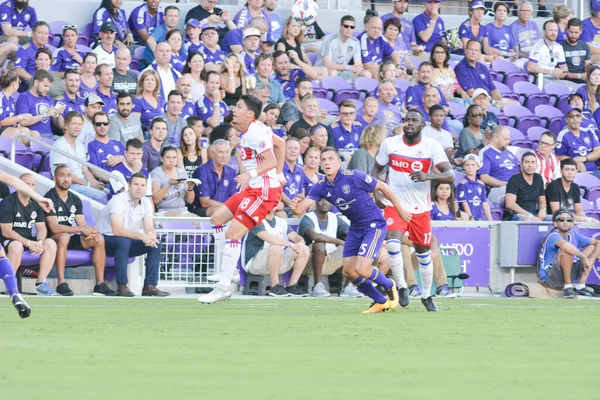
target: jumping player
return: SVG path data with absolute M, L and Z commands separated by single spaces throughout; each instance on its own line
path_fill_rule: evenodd
M 19 292 L 17 283 L 12 265 L 6 257 L 4 249 L 0 246 L 0 278 L 3 279 L 5 286 L 13 304 L 21 318 L 26 318 L 30 316 L 32 310 Z M 47 212 L 54 211 L 54 207 L 53 203 L 50 199 L 44 198 L 38 194 L 26 184 L 19 179 L 0 171 L 0 181 L 29 196 L 40 204 L 41 207 Z
M 214 290 L 207 294 L 199 297 L 198 301 L 202 303 L 212 303 L 229 299 L 232 295 L 230 287 L 232 278 L 241 253 L 241 240 L 246 233 L 261 222 L 279 202 L 282 192 L 282 188 L 277 176 L 276 169 L 278 161 L 275 156 L 273 149 L 273 135 L 271 129 L 257 120 L 261 113 L 262 103 L 253 95 L 242 95 L 232 111 L 233 115 L 232 126 L 240 133 L 240 155 L 245 172 L 234 179 L 240 192 L 233 196 L 211 216 L 211 222 L 215 228 L 217 235 L 227 222 L 232 221 L 225 233 L 225 245 L 223 250 L 219 282 Z
M 407 285 L 403 273 L 403 264 L 401 252 L 401 236 L 408 231 L 409 238 L 414 244 L 423 286 L 421 300 L 428 312 L 438 312 L 437 307 L 430 295 L 433 275 L 433 268 L 430 249 L 432 236 L 430 213 L 432 207 L 430 193 L 430 181 L 454 184 L 454 173 L 442 147 L 437 141 L 421 135 L 421 131 L 424 126 L 424 116 L 418 110 L 408 111 L 404 123 L 403 130 L 404 134 L 385 139 L 381 146 L 371 175 L 378 179 L 384 167 L 389 164 L 389 183 L 394 193 L 413 216 L 409 223 L 399 216 L 395 208 L 382 202 L 382 193 L 374 192 L 377 204 L 385 208 L 384 213 L 388 226 L 388 239 L 387 243 L 390 265 L 393 275 L 399 286 L 400 305 L 404 307 L 409 304 Z M 433 173 L 435 167 L 440 173 Z
M 294 199 L 290 208 L 298 214 L 302 214 L 317 201 L 325 199 L 337 207 L 339 211 L 350 220 L 350 227 L 344 244 L 343 261 L 343 275 L 354 283 L 359 291 L 372 298 L 374 302 L 364 313 L 375 313 L 397 308 L 398 302 L 398 294 L 395 282 L 379 272 L 376 268 L 372 267 L 373 260 L 378 257 L 379 250 L 385 238 L 386 228 L 386 222 L 381 211 L 376 205 L 370 194 L 377 190 L 381 191 L 393 204 L 399 215 L 406 221 L 411 221 L 411 214 L 401 206 L 397 198 L 386 184 L 357 170 L 349 170 L 341 169 L 341 159 L 339 153 L 333 147 L 325 147 L 321 152 L 320 156 L 321 166 L 325 174 L 313 187 L 307 197 L 302 200 Z M 383 286 L 388 294 L 387 298 L 374 287 L 373 283 Z

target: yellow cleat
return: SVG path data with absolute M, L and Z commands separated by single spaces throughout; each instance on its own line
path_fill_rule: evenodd
M 390 309 L 390 301 L 388 300 L 387 299 L 385 303 L 374 303 L 370 306 L 368 310 L 367 310 L 360 312 L 364 314 L 371 313 L 375 313 L 384 312 Z
M 390 279 L 392 281 L 393 285 L 391 288 L 386 291 L 387 292 L 389 301 L 390 309 L 394 310 L 398 307 L 399 303 L 399 296 L 396 284 L 394 280 Z

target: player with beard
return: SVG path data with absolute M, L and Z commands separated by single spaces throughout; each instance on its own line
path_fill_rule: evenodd
M 431 198 L 431 181 L 454 184 L 454 172 L 442 147 L 437 141 L 421 135 L 424 124 L 424 116 L 420 111 L 412 110 L 406 114 L 403 129 L 404 135 L 396 136 L 386 139 L 381 146 L 371 175 L 378 180 L 384 167 L 389 164 L 389 182 L 394 193 L 413 216 L 409 222 L 404 221 L 397 213 L 395 208 L 382 202 L 382 195 L 376 190 L 375 195 L 378 205 L 385 209 L 384 213 L 388 226 L 387 244 L 391 269 L 394 277 L 399 285 L 400 305 L 404 307 L 409 305 L 407 285 L 404 278 L 401 251 L 401 240 L 404 233 L 408 232 L 409 238 L 414 244 L 423 285 L 422 302 L 428 312 L 437 312 L 438 310 L 430 295 L 433 275 L 433 267 L 430 248 L 432 236 L 430 213 L 432 207 Z M 439 172 L 434 172 L 434 166 Z

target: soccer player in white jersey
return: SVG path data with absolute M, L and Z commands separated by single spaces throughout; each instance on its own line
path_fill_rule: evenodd
M 433 268 L 430 249 L 432 234 L 430 215 L 431 205 L 431 181 L 454 184 L 454 173 L 442 146 L 436 141 L 420 134 L 424 124 L 424 115 L 416 109 L 408 112 L 404 121 L 403 134 L 385 139 L 380 148 L 371 175 L 378 179 L 384 167 L 389 164 L 389 184 L 402 205 L 413 215 L 409 223 L 402 220 L 392 205 L 381 203 L 382 193 L 374 192 L 379 206 L 385 207 L 384 213 L 388 227 L 387 245 L 391 270 L 399 288 L 400 305 L 404 307 L 409 305 L 407 284 L 404 278 L 401 251 L 401 241 L 403 233 L 408 232 L 408 238 L 413 242 L 419 264 L 419 269 L 423 286 L 421 300 L 428 312 L 438 312 L 438 310 L 430 295 L 433 275 Z M 434 172 L 434 167 L 439 173 Z
M 261 222 L 279 202 L 282 194 L 282 188 L 276 173 L 277 161 L 273 149 L 273 135 L 270 129 L 261 122 L 257 120 L 261 113 L 262 105 L 259 99 L 251 95 L 242 95 L 232 112 L 233 116 L 232 124 L 236 131 L 241 132 L 240 155 L 245 172 L 236 177 L 237 188 L 242 190 L 232 197 L 211 216 L 211 223 L 216 226 L 221 226 L 231 221 L 225 233 L 225 246 L 223 251 L 220 277 L 219 282 L 213 291 L 198 298 L 200 303 L 212 303 L 229 299 L 232 293 L 230 288 L 231 282 L 241 251 L 241 240 L 246 233 Z

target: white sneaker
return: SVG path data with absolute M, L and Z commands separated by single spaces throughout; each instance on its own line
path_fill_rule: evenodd
M 326 289 L 324 285 L 320 282 L 313 287 L 312 293 L 312 297 L 326 298 L 331 297 L 331 295 Z
M 198 298 L 198 302 L 205 304 L 211 304 L 216 303 L 220 301 L 225 301 L 230 299 L 232 295 L 231 290 L 225 291 L 218 288 L 214 288 L 210 293 L 203 295 Z
M 363 293 L 359 292 L 355 285 L 350 283 L 343 290 L 340 296 L 341 297 L 347 297 L 360 298 L 365 297 Z
M 239 283 L 241 278 L 240 275 L 239 269 L 236 268 L 233 275 L 231 283 L 235 284 Z M 207 276 L 207 281 L 210 282 L 219 282 L 220 278 L 220 274 L 215 274 Z

